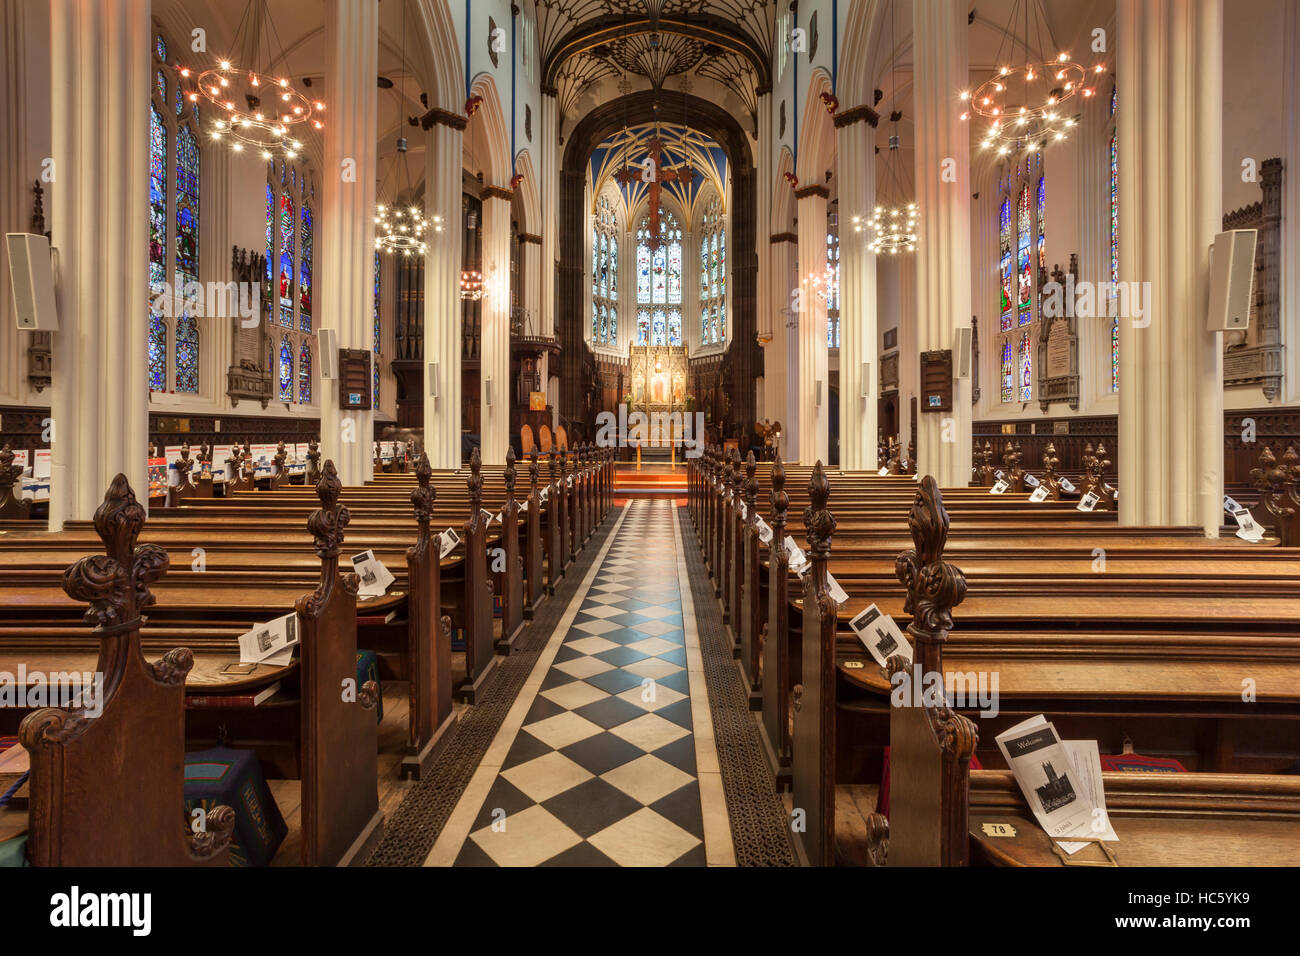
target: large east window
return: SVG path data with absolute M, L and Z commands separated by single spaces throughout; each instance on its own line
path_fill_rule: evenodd
M 682 230 L 673 213 L 664 211 L 659 219 L 658 243 L 652 242 L 649 217 L 643 217 L 636 232 L 637 292 L 636 345 L 682 345 Z

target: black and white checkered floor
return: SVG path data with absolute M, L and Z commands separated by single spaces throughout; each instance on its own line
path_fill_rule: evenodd
M 671 501 L 635 500 L 623 511 L 618 528 L 583 582 L 429 856 L 428 865 L 618 865 L 622 866 L 729 865 L 734 858 L 679 530 Z

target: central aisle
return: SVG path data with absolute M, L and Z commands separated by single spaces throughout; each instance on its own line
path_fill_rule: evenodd
M 664 500 L 634 500 L 622 512 L 612 535 L 583 581 L 429 855 L 425 865 L 619 865 L 623 866 L 734 865 L 735 859 L 714 740 L 693 605 L 674 503 Z

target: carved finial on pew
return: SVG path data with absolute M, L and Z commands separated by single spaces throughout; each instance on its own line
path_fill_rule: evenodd
M 830 487 L 820 458 L 815 465 L 808 486 L 810 501 L 804 512 L 804 519 L 806 535 L 810 548 L 810 557 L 815 560 L 820 559 L 824 562 L 829 556 L 832 535 L 836 526 L 836 520 L 826 506 L 830 495 Z
M 103 501 L 94 514 L 94 527 L 105 547 L 105 554 L 84 556 L 65 572 L 63 585 L 66 593 L 75 600 L 87 601 L 90 605 L 83 618 L 85 623 L 95 625 L 97 634 L 114 634 L 138 628 L 143 620 L 140 612 L 154 603 L 154 597 L 147 586 L 162 577 L 169 565 L 168 552 L 154 544 L 135 545 L 145 521 L 145 510 L 138 502 L 125 476 L 119 473 L 113 480 Z
M 1285 498 L 1286 486 L 1290 477 L 1286 468 L 1279 466 L 1275 454 L 1270 446 L 1265 445 L 1260 454 L 1258 466 L 1249 472 L 1254 486 L 1259 493 L 1259 503 L 1269 515 L 1281 545 L 1285 547 L 1293 546 L 1300 541 L 1300 527 L 1297 523 L 1297 512 Z
M 1042 461 L 1046 479 L 1056 479 L 1056 468 L 1059 464 L 1059 459 L 1053 442 L 1049 442 L 1043 456 Z
M 568 477 L 567 474 L 567 456 L 563 450 L 558 453 L 560 490 L 562 491 L 567 484 Z M 554 467 L 552 473 L 554 474 Z
M 732 500 L 734 496 L 736 474 L 731 449 L 724 449 L 723 490 L 724 502 L 728 502 Z
M 549 460 L 548 466 L 549 470 L 549 485 L 554 486 L 557 480 L 559 468 L 557 457 L 557 453 L 553 447 L 548 456 Z
M 344 530 L 350 522 L 350 513 L 347 507 L 338 503 L 343 487 L 333 460 L 326 460 L 321 477 L 315 487 L 321 506 L 308 519 L 307 528 L 313 535 L 315 553 L 325 561 L 332 561 L 337 567 L 337 560 L 344 537 Z
M 436 500 L 436 489 L 431 484 L 432 470 L 427 455 L 422 453 L 416 468 L 417 487 L 411 492 L 410 499 L 413 506 L 415 518 L 419 527 L 419 536 L 421 540 L 426 536 Z
M 504 481 L 506 492 L 506 501 L 507 507 L 514 502 L 515 494 L 514 495 L 517 476 L 515 452 L 512 446 L 507 450 L 504 474 Z
M 965 598 L 966 583 L 963 573 L 954 566 L 942 560 L 949 524 L 949 517 L 944 507 L 939 487 L 933 476 L 926 475 L 920 481 L 908 519 L 908 525 L 915 547 L 903 552 L 896 561 L 896 575 L 907 591 L 904 611 L 913 616 L 912 628 L 932 636 L 932 640 L 943 641 L 952 625 L 951 610 Z
M 477 516 L 481 507 L 482 493 L 481 456 L 479 447 L 475 447 L 471 453 L 470 464 L 470 474 L 466 481 L 469 493 L 473 516 Z
M 772 526 L 774 530 L 773 546 L 782 547 L 783 537 L 780 533 L 786 525 L 789 502 L 788 494 L 784 490 L 786 475 L 781 455 L 778 450 L 775 454 L 771 477 L 772 486 L 769 497 L 773 509 L 772 516 Z
M 1288 500 L 1291 504 L 1300 507 L 1300 456 L 1293 445 L 1288 445 L 1280 463 L 1287 473 L 1286 490 Z
M 748 453 L 745 465 L 746 478 L 744 488 L 744 494 L 746 505 L 746 524 L 752 527 L 757 520 L 756 508 L 759 483 L 756 477 L 757 463 L 752 447 Z
M 530 499 L 536 500 L 538 492 L 539 472 L 539 462 L 537 450 L 533 450 L 530 457 L 529 469 L 530 483 Z

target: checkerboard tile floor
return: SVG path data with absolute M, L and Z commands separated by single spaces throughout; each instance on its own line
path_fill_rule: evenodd
M 697 775 L 672 502 L 640 500 L 631 503 L 616 537 L 596 573 L 455 860 L 455 865 L 552 866 L 574 865 L 673 866 L 706 864 L 700 792 Z

